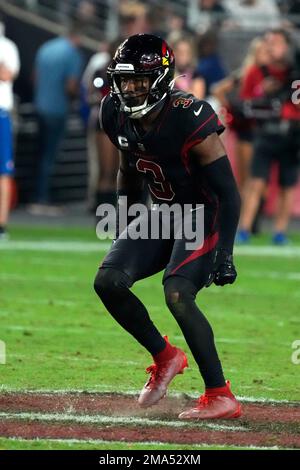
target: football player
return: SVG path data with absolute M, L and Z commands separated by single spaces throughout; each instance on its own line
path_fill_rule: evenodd
M 138 400 L 139 406 L 146 407 L 156 404 L 166 394 L 168 383 L 187 366 L 187 358 L 184 352 L 170 343 L 167 337 L 163 337 L 152 322 L 146 308 L 130 289 L 135 282 L 148 277 L 164 269 L 163 281 L 166 303 L 178 324 L 197 364 L 205 384 L 205 392 L 200 398 L 195 407 L 182 412 L 178 418 L 189 419 L 235 418 L 241 415 L 241 407 L 231 391 L 229 381 L 225 381 L 220 361 L 216 350 L 212 328 L 195 301 L 197 293 L 204 287 L 214 283 L 219 286 L 233 283 L 237 275 L 233 262 L 233 245 L 240 213 L 240 198 L 225 149 L 219 136 L 225 129 L 208 102 L 197 100 L 194 96 L 173 89 L 175 61 L 173 51 L 163 39 L 150 34 L 141 34 L 130 37 L 119 46 L 107 71 L 111 92 L 102 100 L 100 112 L 101 126 L 120 152 L 120 164 L 117 181 L 118 197 L 127 196 L 128 205 L 141 201 L 145 183 L 155 204 L 204 205 L 204 243 L 195 250 L 187 250 L 185 238 L 133 239 L 127 236 L 134 219 L 117 237 L 99 270 L 95 280 L 95 289 L 106 308 L 116 321 L 142 345 L 152 356 L 155 363 L 146 370 L 151 376 L 142 390 Z

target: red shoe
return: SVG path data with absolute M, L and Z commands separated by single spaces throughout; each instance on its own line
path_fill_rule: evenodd
M 155 404 L 166 395 L 168 385 L 175 376 L 183 373 L 184 368 L 188 367 L 187 357 L 181 349 L 176 348 L 176 355 L 170 360 L 152 365 L 146 369 L 146 372 L 151 374 L 150 378 L 144 386 L 137 401 L 141 407 L 148 407 Z
M 227 390 L 225 393 L 217 394 L 217 391 L 208 390 L 199 398 L 197 406 L 181 413 L 178 418 L 186 420 L 191 419 L 199 420 L 204 419 L 231 419 L 240 417 L 242 413 L 240 404 L 231 392 L 230 387 L 230 382 L 227 380 L 226 385 Z

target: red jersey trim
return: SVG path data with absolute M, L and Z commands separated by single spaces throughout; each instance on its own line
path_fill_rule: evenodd
M 185 142 L 186 142 L 191 138 L 192 138 L 194 134 L 195 134 L 209 122 L 212 118 L 216 116 L 216 114 L 214 113 L 203 123 L 194 131 L 193 132 L 186 140 Z
M 189 161 L 188 151 L 194 146 L 199 143 L 200 143 L 205 139 L 203 138 L 199 138 L 194 140 L 190 140 L 197 132 L 207 124 L 210 120 L 216 116 L 215 112 L 210 117 L 188 136 L 183 145 L 181 152 L 181 156 L 182 162 L 187 172 L 190 174 Z
M 197 249 L 189 256 L 183 261 L 175 268 L 173 269 L 171 273 L 172 275 L 176 273 L 181 267 L 193 261 L 203 255 L 214 249 L 217 244 L 219 238 L 219 234 L 220 233 L 216 232 L 213 234 L 208 236 L 204 241 L 203 245 L 199 248 Z

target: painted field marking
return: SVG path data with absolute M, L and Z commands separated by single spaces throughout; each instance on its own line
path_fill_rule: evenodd
M 16 241 L 10 240 L 0 245 L 0 250 L 7 251 L 41 251 L 50 252 L 54 251 L 63 252 L 73 252 L 90 253 L 107 251 L 111 246 L 111 242 L 83 242 L 68 240 L 69 241 L 63 240 L 23 241 Z M 300 247 L 298 246 L 283 247 L 265 246 L 235 246 L 235 254 L 243 256 L 258 256 L 291 258 L 300 257 Z
M 54 396 L 60 395 L 64 396 L 69 394 L 80 395 L 80 394 L 89 395 L 99 394 L 103 393 L 118 396 L 138 396 L 140 393 L 140 389 L 136 389 L 124 388 L 117 391 L 111 388 L 111 385 L 102 384 L 89 389 L 76 389 L 72 388 L 66 389 L 18 389 L 1 384 L 0 387 L 0 393 L 25 394 L 32 395 L 39 394 L 37 395 Z M 241 395 L 236 397 L 239 401 L 246 403 L 271 404 L 279 404 L 295 406 L 300 406 L 300 401 L 292 400 L 247 396 Z M 199 399 L 200 391 L 198 393 L 194 393 L 183 391 L 174 390 L 169 392 L 167 396 L 171 398 Z
M 0 340 L 0 365 L 5 365 L 6 363 L 6 343 L 2 340 Z
M 12 241 L 8 240 L 5 244 L 0 244 L 0 250 L 7 251 L 38 251 L 51 252 L 55 251 L 62 252 L 78 252 L 85 253 L 100 252 L 107 251 L 111 247 L 111 243 L 95 242 L 84 242 L 59 240 L 55 241 L 48 240 L 40 241 Z
M 0 412 L 0 418 L 7 420 L 17 419 L 35 421 L 60 422 L 68 422 L 84 424 L 102 424 L 129 425 L 158 426 L 180 428 L 194 428 L 204 429 L 206 428 L 221 431 L 248 432 L 248 429 L 242 426 L 223 425 L 208 423 L 196 422 L 170 421 L 164 420 L 133 417 L 122 417 L 99 415 L 76 415 L 65 413 L 54 413 L 14 412 Z
M 95 363 L 99 365 L 104 364 L 116 364 L 120 365 L 120 360 L 105 359 L 95 358 L 86 358 L 64 355 L 51 355 L 48 353 L 40 353 L 35 355 L 35 357 L 42 358 L 47 357 L 48 360 L 50 356 L 54 360 L 65 361 L 69 361 L 89 363 Z M 122 360 L 122 365 L 135 366 L 141 366 L 141 362 L 131 361 L 132 360 L 126 361 Z M 10 354 L 9 357 L 22 358 L 32 358 L 31 354 Z
M 249 270 L 245 270 L 245 274 L 247 277 L 260 278 L 267 279 L 265 278 L 274 279 L 279 279 L 282 281 L 299 281 L 300 279 L 300 273 L 298 272 L 294 272 L 270 271 L 261 271 Z
M 85 280 L 80 277 L 70 276 L 63 276 L 57 275 L 59 276 L 43 276 L 42 279 L 43 283 L 49 282 L 58 283 L 66 283 L 86 284 L 92 285 L 92 281 L 88 278 Z M 1 272 L 0 275 L 0 280 L 11 280 L 24 282 L 28 282 L 37 281 L 41 282 L 41 275 L 34 276 L 25 274 L 27 276 L 17 274 Z
M 256 256 L 277 257 L 282 257 L 286 258 L 295 257 L 300 257 L 300 246 L 287 246 L 283 247 L 267 246 L 234 246 L 234 253 L 239 256 L 239 255 L 244 256 L 251 256 L 258 257 Z

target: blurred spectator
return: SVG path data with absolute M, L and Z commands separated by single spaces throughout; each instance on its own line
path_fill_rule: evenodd
M 195 71 L 194 78 L 200 77 L 205 80 L 206 92 L 206 96 L 210 95 L 212 85 L 226 77 L 226 73 L 221 59 L 218 52 L 218 39 L 216 33 L 211 30 L 204 34 L 199 37 L 198 56 L 198 63 Z
M 225 20 L 227 16 L 226 11 L 222 4 L 219 0 L 189 0 L 188 20 L 188 24 L 189 28 L 190 28 L 198 33 L 202 34 L 209 29 L 215 28 L 219 28 L 222 26 L 222 22 Z
M 188 93 L 192 93 L 195 97 L 199 99 L 203 99 L 205 95 L 205 82 L 203 78 L 200 77 L 193 79 L 194 74 L 196 61 L 196 57 L 194 47 L 194 43 L 192 39 L 186 36 L 183 36 L 174 43 L 169 43 L 172 45 L 176 59 L 176 64 L 175 77 L 177 77 L 175 83 L 175 87 L 179 89 Z
M 288 24 L 297 28 L 300 28 L 300 0 L 286 0 L 284 1 L 282 0 L 279 5 L 280 5 L 281 11 L 284 15 L 288 15 Z
M 185 18 L 181 15 L 180 15 L 175 12 L 171 11 L 167 15 L 166 27 L 167 31 L 166 39 L 169 44 L 173 44 L 184 36 L 188 34 L 192 34 L 192 31 L 189 30 L 186 24 Z M 162 33 L 159 35 L 163 37 Z
M 182 16 L 176 14 L 171 10 L 164 5 L 158 4 L 154 4 L 150 6 L 148 5 L 147 13 L 147 17 L 149 28 L 149 32 L 160 37 L 167 37 L 170 31 L 174 31 L 175 35 L 177 30 L 183 31 L 185 27 L 185 18 Z
M 92 22 L 96 14 L 96 7 L 95 2 L 94 2 L 90 0 L 81 0 L 78 4 L 77 10 L 76 13 L 76 18 L 82 23 L 87 23 Z
M 90 109 L 88 124 L 87 140 L 88 148 L 88 164 L 89 168 L 88 191 L 88 205 L 91 211 L 95 211 L 97 206 L 101 203 L 109 203 L 114 204 L 115 200 L 116 181 L 116 177 L 118 165 L 118 152 L 109 139 L 104 131 L 100 129 L 99 120 L 99 107 L 101 100 L 109 91 L 106 74 L 106 68 L 111 59 L 111 52 L 102 48 L 102 50 L 92 56 L 84 72 L 82 82 L 87 94 L 87 99 Z
M 289 4 L 289 8 L 287 12 L 289 16 L 290 15 L 295 15 L 295 17 L 294 18 L 290 18 L 290 20 L 294 26 L 295 25 L 298 28 L 300 28 L 300 0 L 290 0 Z
M 119 6 L 120 24 L 120 33 L 122 38 L 128 38 L 129 36 L 141 33 L 150 33 L 152 28 L 152 27 L 149 15 L 148 7 L 144 4 L 137 1 L 122 1 Z
M 35 105 L 38 117 L 40 151 L 36 190 L 35 204 L 29 208 L 32 213 L 42 213 L 55 216 L 58 208 L 49 207 L 50 197 L 49 191 L 50 187 L 50 179 L 60 146 L 64 138 L 70 100 L 77 96 L 79 91 L 79 83 L 82 67 L 82 56 L 78 49 L 81 41 L 80 34 L 80 27 L 79 23 L 73 23 L 66 37 L 59 37 L 48 41 L 40 47 L 37 53 L 35 63 Z
M 234 71 L 224 79 L 213 86 L 212 92 L 222 107 L 224 112 L 220 114 L 225 116 L 225 121 L 229 128 L 234 132 L 236 137 L 235 146 L 235 153 L 239 188 L 242 198 L 248 181 L 250 176 L 250 164 L 252 159 L 253 151 L 254 124 L 253 120 L 248 119 L 244 116 L 243 107 L 243 101 L 240 96 L 240 89 L 243 76 L 247 74 L 248 69 L 254 65 L 260 68 L 266 67 L 270 60 L 267 47 L 264 38 L 259 37 L 252 40 L 249 46 L 247 54 L 240 69 Z
M 264 31 L 269 28 L 279 27 L 281 23 L 279 9 L 275 0 L 223 0 L 223 4 L 226 8 L 235 27 L 245 30 Z
M 11 117 L 11 113 L 13 106 L 13 82 L 19 72 L 20 66 L 19 53 L 17 47 L 12 41 L 5 37 L 5 26 L 0 16 L 0 241 L 8 237 L 6 229 L 7 225 L 11 200 L 11 193 L 13 169 L 13 135 Z
M 254 152 L 251 173 L 252 177 L 247 195 L 244 202 L 241 218 L 240 229 L 237 240 L 246 243 L 249 239 L 249 232 L 261 198 L 264 193 L 269 176 L 272 163 L 276 162 L 278 167 L 280 192 L 273 237 L 273 242 L 277 244 L 284 244 L 288 241 L 286 234 L 290 217 L 293 200 L 293 188 L 297 184 L 298 176 L 299 136 L 300 124 L 300 107 L 291 101 L 291 86 L 294 74 L 299 74 L 294 69 L 295 65 L 292 61 L 290 38 L 284 30 L 274 30 L 266 33 L 266 42 L 271 61 L 267 68 L 267 74 L 255 65 L 250 68 L 244 79 L 242 87 L 242 95 L 249 103 L 252 116 L 260 119 L 254 144 Z M 262 106 L 264 106 L 264 112 L 262 115 Z

